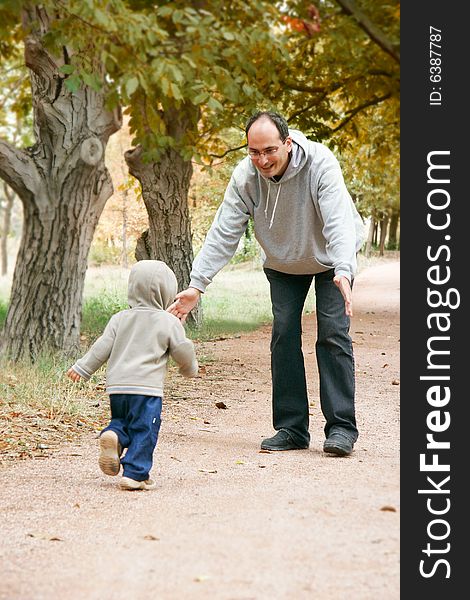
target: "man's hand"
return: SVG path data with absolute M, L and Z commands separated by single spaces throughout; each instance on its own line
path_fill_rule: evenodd
M 345 304 L 345 314 L 350 317 L 353 316 L 352 303 L 352 292 L 349 280 L 344 276 L 335 276 L 333 279 L 334 282 L 339 289 L 343 297 Z
M 188 287 L 187 289 L 182 291 L 175 296 L 175 300 L 167 309 L 167 311 L 179 318 L 182 323 L 184 323 L 189 313 L 198 303 L 201 293 L 197 288 Z
M 66 376 L 70 378 L 72 381 L 76 382 L 80 381 L 81 377 L 73 368 L 69 368 L 67 372 L 66 371 Z

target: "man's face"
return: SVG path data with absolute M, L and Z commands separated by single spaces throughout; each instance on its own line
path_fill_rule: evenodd
M 258 171 L 265 177 L 269 178 L 282 175 L 285 171 L 289 163 L 290 153 L 292 146 L 292 140 L 288 136 L 283 143 L 276 125 L 270 119 L 262 117 L 253 123 L 249 130 L 247 138 L 248 146 L 248 151 L 256 155 L 250 157 Z M 256 154 L 264 151 L 269 153 Z

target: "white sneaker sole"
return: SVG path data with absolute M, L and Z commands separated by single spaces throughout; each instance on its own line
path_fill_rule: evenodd
M 101 471 L 107 475 L 112 476 L 118 475 L 121 467 L 118 447 L 119 445 L 118 436 L 114 431 L 108 430 L 103 433 L 99 438 L 100 454 L 98 463 Z
M 139 481 L 126 477 L 122 477 L 120 484 L 121 489 L 129 491 L 146 490 L 150 490 L 156 488 L 156 482 L 150 479 L 145 481 Z

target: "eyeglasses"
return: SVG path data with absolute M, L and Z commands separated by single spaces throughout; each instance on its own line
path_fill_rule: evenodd
M 276 154 L 280 147 L 281 146 L 277 146 L 275 147 L 271 147 L 266 149 L 262 151 L 260 151 L 253 149 L 248 149 L 248 154 L 251 158 L 256 160 L 258 159 L 263 155 L 267 156 L 272 156 Z M 285 139 L 282 143 L 282 146 L 285 142 Z

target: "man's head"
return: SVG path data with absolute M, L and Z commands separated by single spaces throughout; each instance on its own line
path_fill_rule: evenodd
M 282 175 L 287 168 L 290 158 L 290 153 L 292 149 L 292 140 L 289 135 L 288 125 L 284 118 L 277 113 L 269 111 L 256 112 L 248 121 L 245 130 L 247 138 L 248 152 L 253 163 L 259 172 L 266 177 L 273 177 Z

